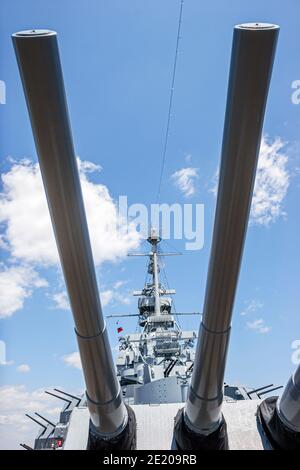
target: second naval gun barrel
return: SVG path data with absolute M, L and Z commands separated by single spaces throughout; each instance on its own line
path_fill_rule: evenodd
M 221 409 L 223 398 L 223 384 L 233 308 L 247 227 L 258 159 L 264 115 L 279 27 L 275 25 L 254 23 L 238 25 L 234 29 L 226 111 L 223 138 L 220 174 L 215 218 L 202 322 L 200 326 L 194 367 L 183 418 L 187 429 L 199 435 L 208 435 L 217 431 L 223 419 Z
M 300 363 L 296 370 L 289 380 L 284 389 L 283 393 L 278 401 L 277 406 L 278 413 L 280 418 L 287 427 L 298 434 L 299 445 L 300 443 Z
M 42 30 L 33 30 L 13 34 L 13 42 L 20 72 L 29 113 L 50 214 L 75 324 L 75 328 L 85 380 L 87 402 L 91 418 L 93 431 L 106 439 L 121 434 L 128 424 L 128 413 L 123 401 L 120 385 L 117 379 L 105 323 L 102 312 L 94 265 L 77 164 L 69 119 L 56 33 L 52 31 Z
M 281 397 L 273 396 L 267 398 L 259 405 L 258 412 L 258 418 L 271 445 L 274 449 L 287 450 L 300 450 L 300 364 L 287 383 Z

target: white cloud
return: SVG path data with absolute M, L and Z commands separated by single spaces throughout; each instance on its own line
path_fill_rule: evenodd
M 5 227 L 5 231 L 2 237 L 2 244 L 8 248 L 12 256 L 20 261 L 30 263 L 37 263 L 43 265 L 58 265 L 58 254 L 55 242 L 38 164 L 35 164 L 28 160 L 14 163 L 8 172 L 2 175 L 3 189 L 0 199 L 0 221 Z M 120 218 L 114 201 L 111 197 L 106 186 L 88 181 L 87 173 L 100 170 L 99 166 L 92 163 L 79 161 L 80 176 L 95 263 L 99 265 L 105 261 L 116 261 L 126 256 L 127 251 L 138 247 L 140 238 L 133 225 L 129 224 L 127 234 L 125 221 Z M 117 225 L 119 230 L 114 230 Z
M 17 311 L 23 308 L 25 299 L 31 296 L 33 289 L 47 286 L 46 280 L 41 278 L 37 272 L 31 267 L 23 265 L 6 267 L 3 263 L 0 266 L 0 318 L 8 317 Z
M 101 302 L 102 306 L 106 306 L 107 305 L 111 302 L 113 298 L 113 294 L 114 294 L 112 290 L 110 289 L 101 292 Z
M 246 302 L 246 306 L 242 312 L 240 314 L 241 316 L 245 316 L 247 315 L 255 312 L 263 307 L 263 303 L 258 300 L 254 299 L 251 300 Z
M 271 331 L 271 327 L 266 325 L 264 320 L 263 318 L 259 318 L 252 321 L 247 322 L 246 325 L 248 329 L 255 331 L 261 334 L 265 334 L 270 332 Z M 260 301 L 256 299 L 253 299 L 246 302 L 245 301 L 246 306 L 242 312 L 239 314 L 242 316 L 252 315 L 264 307 L 264 304 Z
M 27 389 L 24 385 L 5 385 L 0 388 L 0 432 L 1 436 L 0 445 L 1 449 L 19 449 L 19 443 L 25 443 L 32 446 L 37 433 L 40 428 L 25 416 L 25 413 L 33 414 L 34 412 L 38 412 L 52 420 L 58 417 L 62 402 L 45 394 L 43 389 L 39 389 L 31 391 Z
M 219 177 L 219 173 L 220 171 L 219 166 L 218 166 L 212 179 L 212 185 L 209 189 L 208 191 L 212 193 L 215 197 L 217 197 L 218 187 Z
M 113 287 L 115 288 L 113 289 L 118 289 L 126 284 L 127 284 L 128 281 L 126 280 L 119 280 L 115 282 Z
M 22 365 L 17 366 L 17 371 L 21 373 L 26 373 L 30 372 L 31 369 L 29 365 L 27 364 L 20 364 Z
M 99 165 L 89 161 L 83 161 L 78 158 L 77 157 L 78 168 L 79 166 L 79 171 L 85 173 L 89 173 L 100 172 L 102 169 L 103 168 Z
M 195 194 L 195 181 L 198 177 L 198 168 L 187 167 L 179 170 L 175 172 L 170 176 L 173 181 L 175 186 L 183 193 L 185 197 L 189 197 Z
M 79 352 L 74 352 L 63 356 L 62 359 L 66 365 L 77 369 L 82 371 L 82 367 Z
M 66 291 L 61 291 L 63 292 L 56 293 L 51 296 L 55 303 L 55 307 L 58 309 L 65 310 L 70 310 L 70 306 L 68 296 Z
M 279 137 L 272 141 L 268 140 L 265 135 L 262 139 L 259 157 L 251 208 L 250 219 L 250 224 L 263 225 L 268 226 L 270 223 L 275 222 L 279 217 L 287 215 L 283 208 L 283 203 L 289 186 L 290 178 L 290 174 L 287 167 L 288 161 L 288 156 L 283 150 L 285 144 Z M 218 167 L 212 181 L 212 186 L 208 191 L 217 196 L 218 183 L 219 177 L 219 169 Z
M 4 240 L 12 256 L 22 261 L 29 262 L 35 262 L 43 264 L 54 264 L 58 262 L 58 256 L 43 188 L 39 167 L 28 160 L 24 160 L 13 165 L 9 172 L 2 175 L 3 189 L 0 200 L 0 220 L 5 226 Z
M 121 280 L 114 283 L 112 288 L 101 291 L 100 295 L 101 301 L 101 305 L 104 307 L 113 302 L 115 302 L 128 305 L 131 302 L 131 298 L 127 292 L 121 292 L 120 289 L 122 287 L 128 282 Z M 66 291 L 62 291 L 49 296 L 55 302 L 55 308 L 63 310 L 70 310 L 70 306 L 68 296 Z
M 105 290 L 100 293 L 101 301 L 102 306 L 106 306 L 111 303 L 114 302 L 123 304 L 127 305 L 131 303 L 131 298 L 128 294 L 124 293 L 121 293 L 112 289 L 109 289 Z
M 287 192 L 289 185 L 290 176 L 287 167 L 288 157 L 283 151 L 284 143 L 280 138 L 276 138 L 273 142 L 269 141 L 264 137 L 261 144 L 260 152 L 257 171 L 253 197 L 251 211 L 251 222 L 255 224 L 259 224 L 268 226 L 271 223 L 276 221 L 280 216 L 284 216 L 283 202 Z
M 11 260 L 14 264 L 10 267 L 0 266 L 0 317 L 7 317 L 23 307 L 24 300 L 32 295 L 33 289 L 47 285 L 46 281 L 40 277 L 36 270 L 39 267 L 58 265 L 59 259 L 38 164 L 34 164 L 29 160 L 23 160 L 19 162 L 12 162 L 12 166 L 8 172 L 2 175 L 3 190 L 0 196 L 0 222 L 4 230 L 0 238 L 0 248 L 7 250 L 11 256 Z M 87 175 L 92 172 L 100 171 L 101 167 L 91 162 L 78 160 L 82 188 L 95 263 L 98 266 L 105 261 L 117 261 L 125 257 L 128 251 L 137 248 L 140 241 L 140 237 L 132 223 L 128 225 L 128 232 L 126 222 L 119 216 L 116 203 L 112 199 L 106 186 L 89 181 Z M 52 297 L 58 309 L 69 309 L 68 300 L 65 292 L 57 292 Z
M 270 332 L 272 328 L 266 325 L 265 326 L 265 321 L 262 318 L 255 320 L 252 322 L 247 322 L 247 328 L 258 332 L 262 334 L 265 334 Z

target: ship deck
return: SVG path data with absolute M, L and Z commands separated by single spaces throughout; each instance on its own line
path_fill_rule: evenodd
M 173 440 L 173 433 L 174 419 L 178 411 L 183 405 L 183 403 L 175 403 L 171 404 L 131 405 L 135 413 L 137 422 L 137 450 L 165 450 L 176 449 Z M 269 448 L 262 432 L 257 422 L 256 413 L 260 400 L 242 400 L 240 401 L 226 401 L 223 405 L 222 410 L 227 423 L 229 444 L 230 450 L 261 450 Z M 67 450 L 75 449 L 82 450 L 86 449 L 88 436 L 89 418 L 89 414 L 87 408 L 79 408 L 74 408 L 70 422 L 69 429 L 64 449 Z

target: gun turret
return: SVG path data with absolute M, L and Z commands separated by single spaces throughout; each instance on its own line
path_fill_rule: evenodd
M 232 315 L 250 209 L 262 132 L 263 121 L 279 27 L 275 25 L 254 23 L 238 25 L 234 29 L 233 42 L 223 140 L 218 193 L 211 251 L 202 321 L 200 327 L 194 367 L 185 409 L 177 419 L 175 430 L 175 437 L 179 448 L 215 448 L 224 449 L 228 448 L 227 439 L 226 424 L 222 415 L 223 386 Z
M 115 371 L 105 323 L 103 318 L 84 207 L 65 94 L 56 33 L 46 30 L 33 30 L 13 34 L 13 42 L 24 89 L 50 214 L 75 324 L 75 328 L 86 386 L 86 398 L 91 418 L 89 447 L 96 448 L 115 445 L 119 448 L 131 448 L 134 444 L 134 413 L 123 402 L 120 386 Z

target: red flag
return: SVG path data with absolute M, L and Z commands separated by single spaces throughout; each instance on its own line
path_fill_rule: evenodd
M 118 327 L 117 330 L 118 333 L 120 333 L 124 330 L 123 329 L 122 327 Z

